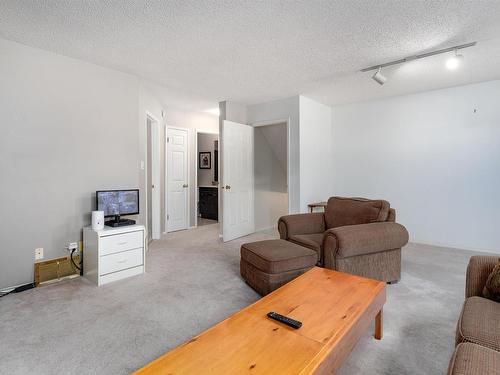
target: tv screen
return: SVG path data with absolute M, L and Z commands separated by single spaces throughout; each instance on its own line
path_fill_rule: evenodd
M 121 190 L 99 191 L 96 192 L 96 206 L 98 211 L 104 211 L 104 215 L 107 217 L 121 215 L 134 215 L 139 213 L 139 189 L 134 189 L 132 190 Z

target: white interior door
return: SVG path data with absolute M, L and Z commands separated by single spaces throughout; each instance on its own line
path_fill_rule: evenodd
M 167 131 L 167 232 L 187 229 L 188 225 L 188 133 L 186 129 L 168 128 Z
M 253 143 L 254 139 L 254 130 L 251 126 L 224 120 L 222 130 L 222 152 L 223 172 L 222 176 L 223 220 L 223 241 L 227 241 L 250 234 L 254 232 L 254 169 L 253 165 L 254 155 Z

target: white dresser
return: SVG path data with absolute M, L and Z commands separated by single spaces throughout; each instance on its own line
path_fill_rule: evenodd
M 145 272 L 145 228 L 141 225 L 126 226 L 114 228 L 105 226 L 103 230 L 95 231 L 89 227 L 85 227 L 83 231 L 83 265 L 84 277 L 97 284 L 101 285 L 128 277 L 137 275 Z

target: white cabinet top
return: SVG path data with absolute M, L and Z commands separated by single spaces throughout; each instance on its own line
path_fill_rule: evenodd
M 145 230 L 145 229 L 144 225 L 136 224 L 135 225 L 131 225 L 119 227 L 114 227 L 104 226 L 104 229 L 96 231 L 93 232 L 95 232 L 100 236 L 105 236 L 118 234 L 141 230 Z M 83 229 L 86 230 L 92 231 L 92 230 L 91 226 L 88 226 Z

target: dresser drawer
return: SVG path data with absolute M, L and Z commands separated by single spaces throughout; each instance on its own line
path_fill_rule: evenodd
M 119 280 L 129 277 L 139 275 L 143 273 L 144 271 L 144 266 L 141 265 L 136 267 L 130 268 L 124 270 L 111 273 L 105 275 L 99 276 L 99 285 L 102 285 Z
M 104 255 L 111 254 L 119 252 L 143 247 L 143 231 L 136 231 L 132 232 L 107 236 L 101 238 L 100 251 L 100 256 Z
M 104 275 L 109 273 L 118 271 L 133 267 L 135 267 L 143 264 L 143 248 L 134 249 L 126 251 L 112 254 L 100 257 L 100 265 L 99 274 Z

